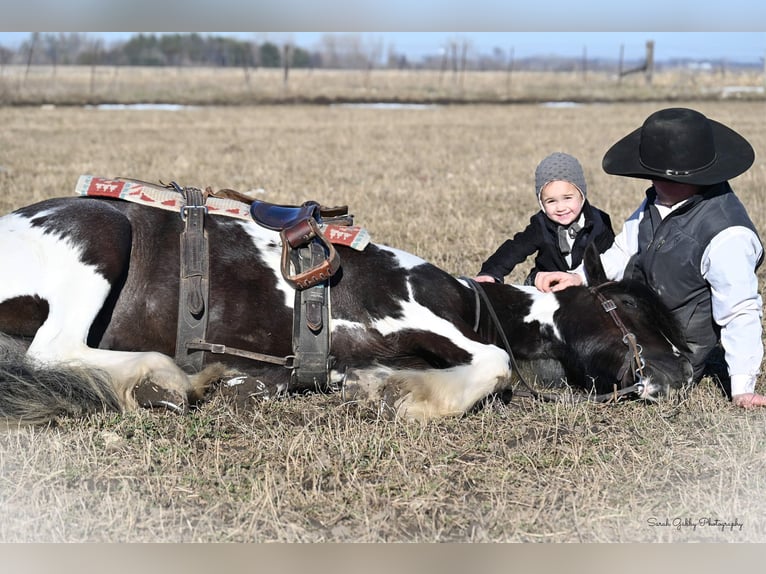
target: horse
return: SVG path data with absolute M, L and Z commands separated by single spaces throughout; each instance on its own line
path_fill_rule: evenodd
M 209 211 L 202 222 L 209 256 L 207 261 L 204 344 L 186 350 L 200 359 L 192 368 L 178 360 L 182 308 L 184 214 L 109 197 L 71 197 L 44 200 L 0 216 L 0 419 L 36 424 L 98 411 L 160 407 L 185 412 L 208 396 L 212 388 L 251 381 L 254 399 L 269 399 L 306 391 L 341 392 L 345 400 L 375 400 L 403 418 L 425 419 L 466 414 L 487 398 L 512 388 L 516 368 L 553 360 L 570 386 L 601 394 L 628 387 L 636 398 L 657 398 L 691 382 L 691 371 L 681 331 L 650 290 L 632 282 L 606 282 L 597 253 L 585 257 L 590 287 L 572 287 L 556 293 L 542 293 L 531 287 L 477 283 L 451 274 L 413 254 L 371 241 L 361 249 L 340 245 L 334 248 L 339 264 L 317 284 L 327 298 L 324 330 L 327 334 L 326 377 L 295 377 L 295 329 L 296 285 L 285 272 L 285 233 L 247 218 L 234 218 Z

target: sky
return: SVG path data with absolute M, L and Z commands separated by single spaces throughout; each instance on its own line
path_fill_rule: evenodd
M 395 45 L 397 51 L 416 57 L 437 51 L 453 38 L 469 41 L 471 48 L 487 54 L 496 46 L 504 50 L 514 49 L 514 56 L 545 55 L 580 56 L 586 48 L 588 57 L 619 57 L 620 46 L 624 46 L 626 58 L 642 57 L 647 39 L 655 40 L 655 57 L 659 60 L 678 57 L 727 59 L 732 61 L 761 62 L 766 54 L 766 3 L 747 0 L 643 0 L 639 3 L 608 0 L 573 1 L 569 0 L 381 0 L 129 0 L 0 0 L 0 45 L 13 46 L 28 36 L 17 30 L 58 31 L 112 30 L 112 36 L 130 34 L 116 30 L 160 31 L 241 30 L 231 33 L 244 37 L 281 39 L 288 35 L 299 46 L 311 49 L 325 33 L 361 33 L 368 39 Z
M 427 55 L 436 55 L 451 42 L 466 43 L 472 51 L 489 55 L 495 47 L 507 54 L 512 49 L 515 58 L 549 55 L 579 57 L 585 53 L 590 58 L 619 58 L 621 48 L 626 59 L 639 59 L 644 56 L 646 40 L 655 42 L 655 60 L 660 61 L 677 58 L 685 58 L 718 60 L 722 59 L 732 62 L 759 63 L 766 57 L 766 32 L 463 32 L 332 32 L 337 35 L 352 34 L 369 43 L 382 43 L 386 51 L 391 47 L 415 60 Z M 289 41 L 307 50 L 318 48 L 323 37 L 331 32 L 262 32 L 214 32 L 260 42 L 268 40 L 278 43 Z M 0 32 L 0 45 L 16 48 L 29 37 L 30 32 Z M 127 39 L 136 32 L 87 32 L 89 37 L 104 39 L 106 44 Z

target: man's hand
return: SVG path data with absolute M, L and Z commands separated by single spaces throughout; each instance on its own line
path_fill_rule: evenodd
M 754 393 L 742 393 L 744 394 L 732 395 L 732 403 L 737 406 L 747 409 L 762 406 L 766 406 L 766 396 Z
M 539 290 L 544 292 L 559 291 L 568 287 L 582 285 L 582 278 L 578 275 L 573 273 L 561 272 L 538 272 L 535 279 L 535 285 Z

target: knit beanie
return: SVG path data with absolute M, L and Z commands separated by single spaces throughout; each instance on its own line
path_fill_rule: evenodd
M 580 190 L 584 199 L 586 199 L 587 189 L 586 183 L 582 167 L 578 160 L 574 157 L 568 154 L 560 152 L 555 152 L 543 159 L 537 167 L 535 173 L 535 188 L 537 197 L 539 202 L 541 192 L 544 186 L 550 182 L 555 181 L 565 181 L 573 184 Z

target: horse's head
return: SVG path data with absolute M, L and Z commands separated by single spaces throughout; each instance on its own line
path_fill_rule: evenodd
M 671 389 L 677 389 L 690 384 L 692 380 L 692 366 L 684 354 L 688 350 L 682 330 L 670 312 L 653 292 L 642 284 L 631 281 L 608 281 L 595 248 L 587 250 L 585 256 L 585 272 L 590 286 L 563 290 L 557 294 L 561 304 L 555 318 L 557 326 L 562 336 L 576 351 L 576 357 L 580 363 L 576 368 L 584 377 L 592 379 L 598 393 L 610 392 L 614 389 L 631 389 L 642 398 L 649 399 L 668 394 Z

